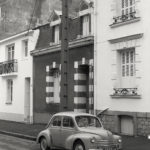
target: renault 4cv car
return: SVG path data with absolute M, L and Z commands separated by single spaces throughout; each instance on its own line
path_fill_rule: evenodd
M 85 113 L 67 112 L 61 112 L 63 113 L 58 113 L 52 116 L 45 130 L 42 131 L 38 134 L 37 139 L 37 143 L 40 143 L 40 146 L 41 150 L 45 150 L 57 148 L 58 149 L 79 150 L 92 150 L 96 149 L 101 150 L 118 150 L 122 149 L 122 140 L 120 136 L 116 135 L 114 135 L 109 131 L 103 128 L 103 126 L 99 118 L 93 115 Z

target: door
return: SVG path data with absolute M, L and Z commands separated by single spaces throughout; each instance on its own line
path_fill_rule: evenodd
M 61 147 L 65 148 L 65 142 L 69 136 L 73 135 L 75 133 L 75 129 L 74 122 L 72 118 L 67 116 L 65 116 L 64 115 L 63 120 L 61 131 Z
M 25 100 L 24 105 L 24 121 L 28 123 L 30 123 L 30 78 L 25 78 L 25 93 L 24 102 Z
M 133 118 L 129 116 L 122 116 L 121 119 L 121 133 L 125 135 L 134 135 L 134 129 Z
M 61 136 L 61 116 L 57 116 L 55 117 L 54 117 L 50 126 L 50 130 L 52 138 L 52 143 L 54 147 L 61 147 L 61 139 L 62 141 L 60 134 Z

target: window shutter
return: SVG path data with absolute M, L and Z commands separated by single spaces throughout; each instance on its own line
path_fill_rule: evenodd
M 140 17 L 139 6 L 141 0 L 135 0 L 135 7 L 136 17 Z
M 117 16 L 121 16 L 122 12 L 121 14 L 122 3 L 122 0 L 116 0 L 116 12 Z
M 116 4 L 118 0 L 112 0 L 111 7 L 111 11 L 113 16 L 111 17 L 116 17 L 117 16 L 117 12 L 116 14 L 117 11 L 116 10 L 117 6 L 116 8 L 117 5 Z
M 61 42 L 62 34 L 62 23 L 60 23 L 59 28 L 59 39 Z

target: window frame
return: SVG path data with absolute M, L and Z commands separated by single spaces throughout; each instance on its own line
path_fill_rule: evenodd
M 123 15 L 127 15 L 132 13 L 135 12 L 135 0 L 121 0 L 121 14 Z
M 72 117 L 68 116 L 63 116 L 62 121 L 62 127 L 65 128 L 69 128 L 73 129 L 75 127 L 75 123 Z M 64 118 L 70 118 L 68 119 L 72 120 L 73 126 L 64 126 Z
M 29 55 L 29 40 L 27 39 L 22 41 L 23 49 L 22 54 L 23 52 L 23 58 L 27 58 Z
M 90 35 L 91 31 L 91 14 L 86 14 L 80 17 L 81 25 L 81 34 L 82 36 L 86 36 Z
M 122 50 L 120 52 L 120 61 L 121 59 L 120 64 L 121 68 L 120 69 L 121 73 L 120 74 L 121 78 L 128 77 L 135 77 L 136 74 L 135 69 L 135 64 L 136 66 L 135 61 L 135 49 L 133 48 L 128 48 L 130 49 Z
M 54 116 L 51 121 L 50 124 L 51 127 L 61 127 L 62 125 L 62 116 Z M 60 120 L 60 126 L 56 125 L 53 125 L 54 120 L 56 119 L 59 118 Z M 59 120 L 58 119 L 58 121 L 59 121 Z
M 15 44 L 10 44 L 12 45 L 7 45 L 6 48 L 6 60 L 9 61 L 14 60 L 15 54 Z

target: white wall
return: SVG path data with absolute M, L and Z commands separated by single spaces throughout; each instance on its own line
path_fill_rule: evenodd
M 138 5 L 139 13 L 140 17 L 140 21 L 124 25 L 119 27 L 111 28 L 109 25 L 113 23 L 112 20 L 113 15 L 111 10 L 112 8 L 112 4 L 113 0 L 97 0 L 97 10 L 96 17 L 97 29 L 96 53 L 95 57 L 96 57 L 95 61 L 96 67 L 96 81 L 97 85 L 96 86 L 95 109 L 99 110 L 110 107 L 110 110 L 122 111 L 145 112 L 150 112 L 149 106 L 150 106 L 150 69 L 150 32 L 150 20 L 149 16 L 150 10 L 150 2 L 140 1 Z M 138 34 L 143 32 L 143 37 L 137 41 L 140 46 L 136 48 L 136 52 L 140 56 L 136 56 L 140 61 L 136 69 L 140 69 L 138 77 L 136 80 L 136 85 L 140 91 L 141 99 L 132 99 L 126 98 L 128 99 L 122 98 L 116 99 L 109 96 L 113 93 L 114 81 L 112 80 L 113 72 L 113 68 L 112 64 L 113 58 L 112 54 L 113 46 L 108 40 L 114 39 L 131 35 Z
M 31 32 L 28 35 L 24 34 L 20 36 L 12 38 L 3 42 L 0 41 L 0 62 L 6 61 L 5 55 L 6 53 L 6 46 L 10 44 L 15 43 L 15 58 L 18 62 L 18 71 L 15 75 L 11 75 L 11 73 L 8 75 L 3 75 L 5 76 L 0 75 L 0 100 L 0 119 L 7 119 L 17 121 L 23 121 L 24 119 L 24 113 L 25 87 L 25 78 L 28 77 L 30 78 L 31 82 L 31 89 L 30 94 L 31 92 L 30 99 L 30 116 L 32 119 L 33 115 L 33 95 L 32 90 L 33 92 L 32 86 L 33 82 L 32 77 L 33 66 L 32 65 L 32 56 L 30 55 L 30 51 L 34 49 L 36 44 L 36 43 L 39 33 L 38 29 L 37 31 Z M 13 99 L 12 104 L 6 104 L 7 92 L 6 82 L 8 78 L 12 78 L 13 80 L 14 89 L 13 90 Z M 29 45 L 29 51 L 28 56 L 27 58 L 23 58 L 22 55 L 23 52 L 22 47 L 22 41 L 28 39 Z

